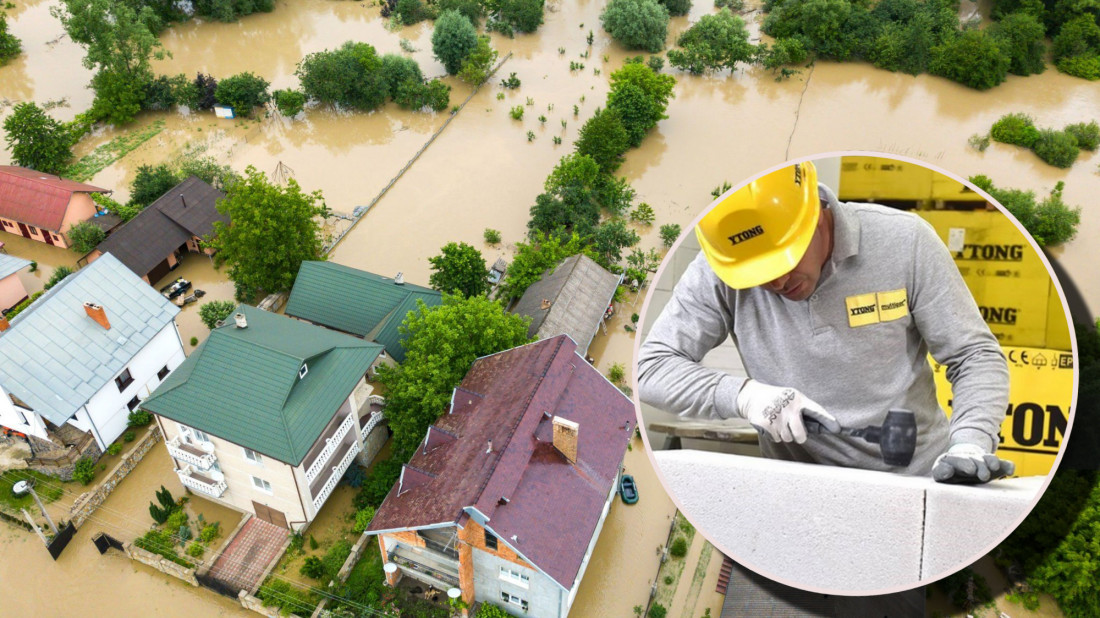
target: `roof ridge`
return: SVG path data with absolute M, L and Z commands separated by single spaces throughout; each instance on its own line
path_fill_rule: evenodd
M 68 190 L 46 181 L 48 180 L 53 181 L 53 180 L 72 183 L 83 186 L 91 187 L 99 191 L 85 191 L 74 189 L 68 191 L 71 193 L 83 192 L 87 193 L 96 192 L 113 193 L 113 191 L 71 179 L 67 179 L 59 175 L 51 174 L 27 167 L 17 166 L 4 166 L 20 169 L 30 170 L 36 174 L 54 177 L 49 179 L 44 179 L 40 177 L 36 177 L 32 174 L 26 175 L 12 172 L 8 170 L 0 170 L 0 172 L 14 177 L 49 186 L 63 190 Z

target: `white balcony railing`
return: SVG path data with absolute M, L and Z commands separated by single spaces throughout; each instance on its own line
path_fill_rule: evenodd
M 202 474 L 189 465 L 177 471 L 180 480 L 185 487 L 215 498 L 219 498 L 227 489 L 227 485 L 224 480 L 224 476 L 220 472 L 212 470 Z
M 356 455 L 360 452 L 360 446 L 358 442 L 352 442 L 351 447 L 341 460 L 336 465 L 332 467 L 332 473 L 321 489 L 318 495 L 314 498 L 313 503 L 316 510 L 320 509 L 348 468 Z
M 331 437 L 326 439 L 326 444 L 318 456 L 306 471 L 306 475 L 307 483 L 312 483 L 323 469 L 325 465 L 348 433 L 357 419 L 355 415 L 349 413 L 340 424 L 337 428 L 336 432 Z
M 367 438 L 377 425 L 385 420 L 385 416 L 383 412 L 379 411 L 371 412 L 371 415 L 361 432 L 363 440 L 366 440 Z
M 190 465 L 200 470 L 209 470 L 216 461 L 213 443 L 209 442 L 189 443 L 182 440 L 181 436 L 177 436 L 167 443 L 170 456 L 182 462 Z
M 386 404 L 386 401 L 384 397 L 380 395 L 370 395 L 368 400 L 371 405 L 376 405 L 384 408 Z

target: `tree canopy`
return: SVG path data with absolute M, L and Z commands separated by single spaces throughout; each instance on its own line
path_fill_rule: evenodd
M 640 145 L 649 129 L 653 128 L 661 120 L 667 118 L 665 112 L 672 96 L 675 80 L 671 75 L 657 74 L 648 66 L 639 62 L 633 62 L 612 73 L 610 90 L 607 101 L 607 108 L 617 111 L 627 132 L 632 148 Z
M 451 294 L 460 294 L 467 297 L 485 295 L 489 288 L 489 271 L 480 251 L 468 244 L 451 242 L 442 247 L 440 255 L 428 258 L 433 272 L 430 277 L 430 284 L 434 289 Z
M 1047 198 L 1037 202 L 1035 192 L 1015 189 L 1004 189 L 996 187 L 990 179 L 982 174 L 968 179 L 975 185 L 984 190 L 1013 215 L 1035 239 L 1040 246 L 1055 246 L 1069 241 L 1075 236 L 1080 220 L 1081 207 L 1072 207 L 1064 203 L 1062 199 L 1064 183 L 1059 182 Z
M 590 157 L 604 173 L 614 172 L 621 165 L 624 152 L 630 147 L 630 140 L 619 113 L 615 108 L 597 109 L 582 127 L 575 145 L 577 154 Z
M 61 174 L 73 156 L 71 150 L 73 140 L 67 128 L 50 116 L 33 102 L 25 102 L 15 105 L 12 114 L 3 122 L 6 143 L 15 164 L 51 174 Z
M 684 49 L 675 49 L 668 52 L 669 63 L 673 66 L 686 70 L 693 74 L 701 74 L 707 71 L 717 71 L 734 68 L 736 64 L 750 62 L 755 56 L 755 47 L 748 41 L 749 35 L 744 22 L 740 17 L 734 15 L 727 9 L 723 8 L 718 14 L 702 16 L 699 21 L 681 35 L 676 43 Z
M 216 250 L 214 257 L 216 266 L 229 265 L 228 275 L 235 283 L 237 300 L 249 303 L 262 293 L 284 292 L 291 288 L 302 261 L 322 259 L 322 238 L 319 217 L 324 211 L 324 202 L 320 191 L 304 194 L 295 180 L 289 179 L 285 188 L 269 182 L 265 174 L 249 165 L 243 178 L 229 187 L 225 198 L 217 203 L 218 210 L 230 218 L 230 224 L 215 221 L 213 236 L 204 241 Z
M 21 41 L 15 36 L 8 31 L 7 17 L 5 13 L 0 12 L 0 66 L 2 66 L 21 53 Z
M 669 20 L 669 10 L 655 0 L 610 0 L 600 17 L 603 28 L 615 39 L 629 49 L 640 49 L 653 53 L 659 52 L 665 45 Z
M 517 242 L 517 251 L 497 292 L 499 298 L 507 300 L 520 298 L 529 286 L 539 280 L 543 272 L 555 266 L 565 258 L 581 253 L 594 257 L 592 251 L 588 249 L 577 234 L 572 234 L 567 239 L 557 235 L 551 236 L 539 232 L 529 243 Z
M 461 70 L 463 62 L 478 47 L 478 38 L 476 30 L 470 20 L 456 10 L 449 10 L 443 12 L 437 20 L 431 39 L 433 52 L 435 56 L 444 66 L 448 74 L 455 75 Z

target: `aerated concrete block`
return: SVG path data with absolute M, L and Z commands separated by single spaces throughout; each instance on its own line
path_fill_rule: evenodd
M 964 567 L 978 557 L 993 537 L 1003 536 L 1029 503 L 1038 485 L 1029 479 L 1002 481 L 983 487 L 942 486 L 927 478 L 688 450 L 655 452 L 659 469 L 671 494 L 689 520 L 720 550 L 751 569 L 787 585 L 826 593 L 873 594 L 896 591 L 931 582 L 930 575 Z M 974 521 L 973 514 L 996 510 L 1000 514 L 984 518 L 987 524 L 959 525 L 957 520 Z

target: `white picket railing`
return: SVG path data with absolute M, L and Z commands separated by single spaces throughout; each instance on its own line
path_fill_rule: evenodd
M 320 492 L 313 501 L 314 508 L 318 511 L 332 492 L 341 478 L 348 468 L 353 460 L 360 450 L 360 446 L 358 442 L 352 442 L 351 447 L 338 464 L 333 466 L 331 475 L 322 487 Z
M 378 411 L 376 412 L 372 412 L 368 421 L 361 431 L 362 439 L 365 441 L 376 426 L 385 420 L 384 412 Z
M 199 444 L 189 443 L 182 442 L 181 436 L 177 436 L 167 443 L 170 456 L 201 470 L 208 470 L 213 466 L 216 461 L 216 457 L 213 451 L 215 446 L 210 442 L 203 442 Z M 183 443 L 206 452 L 201 456 L 197 455 L 182 448 Z
M 306 471 L 306 475 L 307 483 L 312 483 L 317 477 L 322 470 L 324 466 L 357 420 L 355 415 L 349 413 L 344 419 L 338 427 L 334 435 L 326 440 L 326 444 L 316 459 Z
M 182 469 L 177 471 L 180 480 L 184 486 L 215 498 L 219 497 L 226 491 L 227 485 L 224 480 L 213 480 L 212 484 L 198 479 L 193 476 L 194 471 L 193 467 L 189 465 Z

